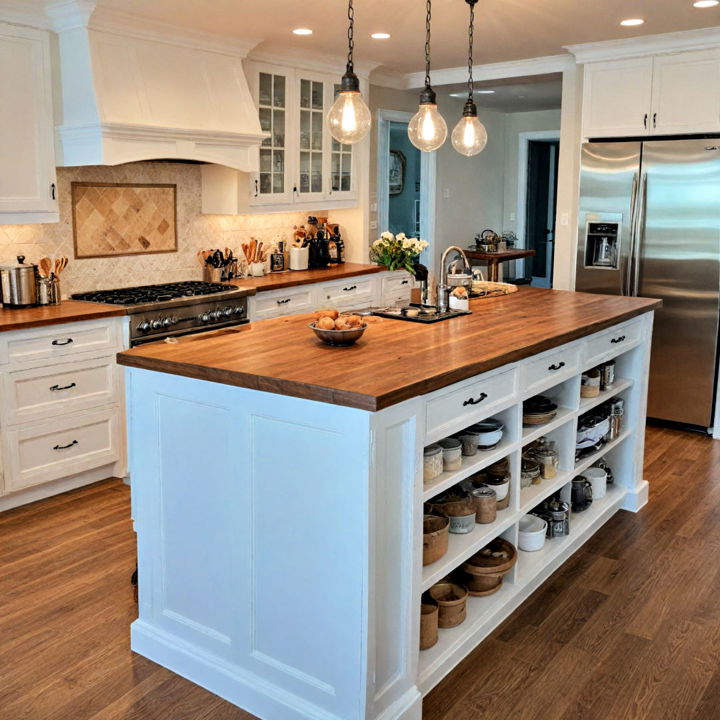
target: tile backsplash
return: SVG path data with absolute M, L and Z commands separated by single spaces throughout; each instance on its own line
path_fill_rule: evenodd
M 25 255 L 28 262 L 36 262 L 43 256 L 67 256 L 70 262 L 62 277 L 62 296 L 90 290 L 197 279 L 201 279 L 201 266 L 196 256 L 197 250 L 212 247 L 230 247 L 237 251 L 253 235 L 262 240 L 271 240 L 284 234 L 290 239 L 293 226 L 306 223 L 308 212 L 278 213 L 233 216 L 205 215 L 201 213 L 200 165 L 165 162 L 144 162 L 115 166 L 98 166 L 59 168 L 57 178 L 60 218 L 59 223 L 28 225 L 0 225 L 0 263 L 14 262 L 16 255 Z M 71 202 L 71 185 L 72 181 L 85 182 L 137 183 L 175 183 L 177 187 L 177 221 L 178 251 L 171 253 L 85 259 L 74 259 Z

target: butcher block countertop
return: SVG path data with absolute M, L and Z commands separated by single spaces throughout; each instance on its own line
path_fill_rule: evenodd
M 307 325 L 314 317 L 310 315 L 289 316 L 183 338 L 176 344 L 152 343 L 118 354 L 118 362 L 123 365 L 362 409 L 376 411 L 591 334 L 660 307 L 658 300 L 548 290 L 526 287 L 508 296 L 470 301 L 473 314 L 429 325 L 390 319 L 373 318 L 363 337 L 352 347 L 336 348 L 321 344 Z
M 10 308 L 0 308 L 0 332 L 65 323 L 111 317 L 122 316 L 126 314 L 126 308 L 105 304 L 67 300 L 58 305 L 53 305 L 14 309 Z
M 243 288 L 253 289 L 257 292 L 269 291 L 315 283 L 331 281 L 355 276 L 383 272 L 385 268 L 377 265 L 353 263 L 344 263 L 326 268 L 300 271 L 288 271 L 277 273 L 271 273 L 262 277 L 246 277 L 231 281 L 233 285 Z

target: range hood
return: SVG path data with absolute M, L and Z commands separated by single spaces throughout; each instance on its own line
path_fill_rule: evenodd
M 164 34 L 163 28 L 140 29 L 94 26 L 91 14 L 87 14 L 78 22 L 63 22 L 57 27 L 60 71 L 56 131 L 57 159 L 60 166 L 109 165 L 145 160 L 178 159 L 216 163 L 247 172 L 258 170 L 259 145 L 264 137 L 241 63 L 249 48 L 236 41 L 217 42 Z

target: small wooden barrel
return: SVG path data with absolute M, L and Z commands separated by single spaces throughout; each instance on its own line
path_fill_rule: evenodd
M 420 650 L 427 649 L 435 645 L 438 639 L 438 625 L 439 609 L 437 605 L 433 605 L 422 603 L 421 608 L 420 635 Z
M 497 513 L 497 497 L 495 491 L 489 487 L 481 487 L 471 491 L 476 514 L 475 519 L 476 523 L 483 524 L 491 523 L 495 521 Z
M 448 542 L 449 520 L 447 517 L 440 517 L 432 515 L 425 515 L 423 523 L 423 565 L 428 565 L 440 559 L 448 550 Z
M 441 628 L 449 628 L 454 627 L 462 623 L 466 618 L 466 604 L 468 595 L 468 591 L 465 587 L 449 582 L 439 582 L 432 586 L 429 591 L 429 595 L 438 605 L 438 626 Z

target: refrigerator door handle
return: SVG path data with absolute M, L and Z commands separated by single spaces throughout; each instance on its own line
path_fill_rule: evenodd
M 639 196 L 639 200 L 637 212 L 637 219 L 634 248 L 633 249 L 633 275 L 631 293 L 632 296 L 637 296 L 639 291 L 640 273 L 640 254 L 645 235 L 647 200 L 648 176 L 647 172 L 643 172 Z
M 634 254 L 636 227 L 636 216 L 638 200 L 638 192 L 639 176 L 637 171 L 633 176 L 631 194 L 630 217 L 629 228 L 630 226 L 629 245 L 625 269 L 625 275 L 623 279 L 621 291 L 622 296 L 631 294 L 632 262 L 633 254 Z

